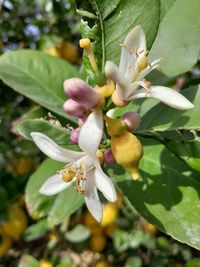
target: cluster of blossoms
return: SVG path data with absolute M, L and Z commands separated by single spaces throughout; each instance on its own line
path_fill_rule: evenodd
M 158 66 L 160 59 L 153 61 L 151 64 L 148 59 L 148 52 L 146 49 L 146 42 L 144 33 L 141 27 L 137 26 L 129 33 L 121 47 L 121 56 L 119 68 L 112 62 L 108 61 L 105 65 L 105 79 L 100 79 L 95 88 L 93 88 L 84 81 L 78 78 L 72 78 L 64 81 L 64 90 L 69 98 L 64 104 L 64 109 L 67 114 L 77 118 L 79 126 L 71 132 L 71 141 L 79 146 L 82 151 L 80 152 L 68 150 L 59 146 L 52 140 L 44 134 L 36 132 L 32 132 L 32 138 L 41 151 L 51 158 L 68 164 L 65 166 L 54 175 L 47 179 L 40 189 L 40 193 L 47 195 L 53 195 L 67 188 L 73 184 L 76 184 L 76 189 L 83 194 L 88 209 L 94 218 L 99 222 L 102 220 L 102 207 L 97 190 L 101 191 L 107 200 L 111 202 L 116 202 L 116 192 L 112 181 L 104 172 L 101 167 L 104 161 L 108 164 L 113 164 L 115 161 L 131 174 L 132 178 L 135 180 L 139 178 L 138 168 L 139 162 L 143 154 L 143 149 L 141 143 L 133 133 L 138 128 L 140 121 L 139 115 L 135 112 L 127 112 L 120 117 L 113 119 L 108 108 L 104 108 L 110 97 L 112 97 L 113 104 L 118 107 L 126 106 L 131 101 L 138 98 L 152 97 L 157 99 L 174 108 L 183 110 L 193 108 L 193 104 L 179 93 L 169 88 L 161 86 L 152 86 L 150 82 L 143 79 L 146 75 Z M 98 69 L 92 49 L 91 43 L 89 39 L 81 39 L 80 46 L 85 49 L 89 59 L 95 75 L 102 78 L 103 74 Z

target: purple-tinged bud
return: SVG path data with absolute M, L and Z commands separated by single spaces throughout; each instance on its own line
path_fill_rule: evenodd
M 78 78 L 72 78 L 64 81 L 64 90 L 67 95 L 72 99 L 77 102 L 78 102 L 84 106 L 85 106 L 86 109 L 90 109 L 96 107 L 100 102 L 100 95 L 91 87 L 84 81 Z
M 139 127 L 140 121 L 140 117 L 138 113 L 137 112 L 133 112 L 129 111 L 131 112 L 127 112 L 123 114 L 121 118 L 124 122 L 127 128 L 127 130 L 131 132 L 135 130 Z
M 72 131 L 70 137 L 71 142 L 74 144 L 78 144 L 79 135 L 80 131 L 80 127 L 77 128 L 73 130 Z
M 78 119 L 78 125 L 81 127 L 85 122 L 88 116 L 88 114 L 85 114 L 85 115 L 79 118 Z
M 77 102 L 71 99 L 69 99 L 64 103 L 63 108 L 64 110 L 68 115 L 76 117 L 81 118 L 85 116 L 86 116 L 86 108 L 84 106 Z
M 115 160 L 111 149 L 110 148 L 108 149 L 104 152 L 104 161 L 108 164 L 110 165 L 115 163 Z

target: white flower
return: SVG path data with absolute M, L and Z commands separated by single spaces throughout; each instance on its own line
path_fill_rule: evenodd
M 116 83 L 116 89 L 115 93 L 120 100 L 126 101 L 130 101 L 137 98 L 153 97 L 153 98 L 157 99 L 174 108 L 181 109 L 181 110 L 190 109 L 195 106 L 182 95 L 174 90 L 170 88 L 162 86 L 151 86 L 151 83 L 143 79 L 148 74 L 154 69 L 158 67 L 160 60 L 160 58 L 150 63 L 147 58 L 148 54 L 148 51 L 146 51 L 146 44 L 145 35 L 143 30 L 141 26 L 136 26 L 127 36 L 124 42 L 121 46 L 121 55 L 119 69 L 114 63 L 110 61 L 106 62 L 105 69 L 105 73 L 108 78 L 112 80 Z M 145 89 L 137 91 L 139 85 Z
M 115 202 L 116 200 L 116 192 L 113 184 L 110 178 L 105 174 L 101 168 L 99 160 L 96 155 L 97 150 L 101 141 L 103 132 L 103 121 L 101 112 L 95 111 L 89 115 L 86 121 L 81 128 L 79 139 L 79 145 L 83 152 L 71 151 L 58 146 L 55 142 L 45 135 L 41 133 L 35 132 L 31 133 L 32 138 L 41 151 L 51 158 L 68 164 L 61 170 L 47 179 L 40 189 L 40 193 L 47 195 L 53 195 L 58 193 L 67 188 L 75 182 L 77 191 L 82 192 L 84 196 L 84 199 L 88 209 L 95 219 L 100 222 L 102 218 L 102 206 L 98 196 L 97 189 L 101 191 L 108 201 Z

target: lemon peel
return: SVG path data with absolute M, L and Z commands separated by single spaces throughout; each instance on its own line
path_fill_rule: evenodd
M 104 118 L 106 122 L 107 126 L 108 134 L 112 137 L 117 136 L 121 136 L 127 129 L 127 128 L 124 122 L 120 118 L 114 119 L 110 118 L 106 116 Z
M 117 137 L 113 136 L 111 139 L 111 146 L 114 157 L 117 163 L 123 167 L 126 170 L 131 173 L 133 180 L 135 180 L 139 179 L 138 168 L 140 159 L 142 158 L 143 154 L 143 149 L 142 145 L 135 135 L 131 134 L 131 133 L 127 131 L 122 134 L 122 135 Z

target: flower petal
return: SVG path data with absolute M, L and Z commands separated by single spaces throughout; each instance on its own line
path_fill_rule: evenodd
M 159 65 L 159 61 L 160 63 L 161 59 L 156 59 L 158 60 L 153 61 L 148 67 L 141 71 L 137 78 L 138 81 L 140 81 L 146 76 L 153 70 L 157 68 Z
M 98 148 L 102 138 L 103 132 L 103 120 L 102 113 L 99 111 L 95 111 L 90 114 L 85 122 L 82 126 L 79 135 L 79 140 L 78 142 L 81 149 L 88 154 L 92 156 L 96 155 L 96 152 Z
M 184 110 L 190 109 L 194 107 L 194 105 L 181 94 L 174 90 L 170 88 L 161 86 L 152 86 L 150 92 L 150 96 L 157 99 L 170 106 L 177 109 Z
M 95 163 L 94 162 L 96 168 L 94 172 L 95 178 L 95 183 L 97 187 L 103 194 L 107 200 L 111 202 L 115 202 L 117 199 L 116 191 L 114 185 L 112 181 L 103 171 L 100 165 L 99 160 L 96 160 Z
M 87 172 L 87 178 L 86 182 L 85 189 L 84 197 L 86 205 L 89 211 L 94 218 L 99 222 L 101 222 L 102 218 L 103 212 L 102 206 L 98 196 L 97 189 L 95 183 L 94 174 L 94 170 Z
M 134 27 L 132 30 L 127 36 L 123 44 L 121 51 L 121 55 L 119 69 L 121 73 L 125 74 L 130 67 L 131 65 L 132 72 L 129 71 L 129 76 L 131 76 L 127 78 L 131 78 L 133 73 L 135 70 L 135 65 L 137 58 L 130 52 L 135 52 L 139 49 L 145 50 L 146 52 L 146 41 L 144 32 L 141 26 L 137 25 L 139 26 Z
M 39 191 L 41 194 L 50 196 L 58 193 L 69 187 L 71 184 L 75 182 L 76 178 L 73 178 L 73 180 L 67 183 L 62 180 L 59 174 L 55 174 L 47 179 L 42 186 Z
M 195 106 L 192 103 L 181 94 L 178 92 L 170 88 L 161 86 L 152 86 L 149 91 L 143 90 L 138 91 L 138 93 L 134 95 L 134 99 L 138 98 L 151 97 L 157 99 L 171 107 L 174 108 L 181 110 L 184 110 L 191 109 Z
M 68 162 L 72 162 L 75 160 L 76 160 L 85 155 L 85 153 L 83 152 L 78 152 L 70 150 L 65 149 L 59 146 L 51 139 L 47 136 L 41 133 L 37 132 L 32 132 L 31 135 L 33 139 L 33 140 L 40 150 L 49 157 L 55 160 L 66 163 Z
M 105 71 L 106 77 L 107 77 L 113 81 L 117 84 L 116 87 L 117 95 L 118 95 L 120 99 L 126 100 L 126 95 L 130 95 L 129 94 L 134 92 L 134 91 L 132 92 L 133 89 L 132 88 L 130 81 L 120 72 L 118 68 L 113 62 L 109 61 L 107 61 L 105 67 Z

